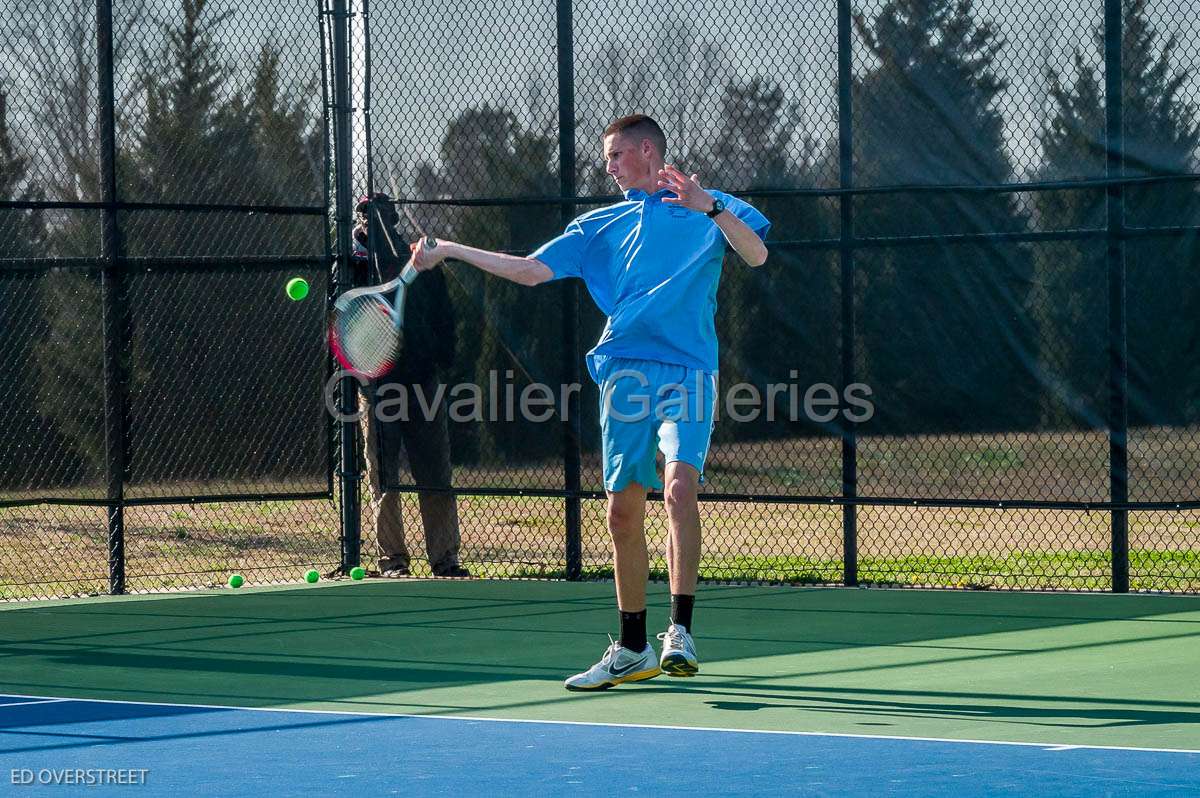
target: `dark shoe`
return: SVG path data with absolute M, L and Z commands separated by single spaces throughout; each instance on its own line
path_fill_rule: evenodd
M 438 577 L 468 578 L 473 575 L 465 568 L 458 563 L 449 565 L 436 567 L 433 570 L 434 575 Z

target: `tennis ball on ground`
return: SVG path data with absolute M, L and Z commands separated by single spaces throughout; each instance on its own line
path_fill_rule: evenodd
M 243 585 L 244 581 L 243 577 L 239 574 L 235 573 L 230 576 L 228 580 L 229 586 L 233 588 L 238 588 Z
M 365 575 L 365 569 L 360 566 L 356 566 L 351 569 L 350 574 L 351 578 L 355 580 L 362 580 Z
M 286 292 L 289 298 L 296 302 L 302 300 L 309 294 L 309 286 L 306 280 L 300 277 L 294 277 L 287 282 L 286 287 Z
M 306 572 L 305 577 L 306 582 L 311 583 L 315 583 L 319 581 L 319 572 L 315 569 L 311 569 Z

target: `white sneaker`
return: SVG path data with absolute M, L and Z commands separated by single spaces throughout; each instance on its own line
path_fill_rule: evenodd
M 657 638 L 663 642 L 660 664 L 661 670 L 673 677 L 690 677 L 696 675 L 699 671 L 697 656 L 692 637 L 682 625 L 670 624 L 666 632 L 658 634 Z
M 585 672 L 577 674 L 565 680 L 565 689 L 578 691 L 607 689 L 622 683 L 642 681 L 655 677 L 661 673 L 653 647 L 648 644 L 642 652 L 637 653 L 623 647 L 617 642 L 612 642 L 610 637 L 611 644 L 600 661 Z

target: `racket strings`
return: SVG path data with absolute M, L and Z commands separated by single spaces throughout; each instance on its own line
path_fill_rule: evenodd
M 337 307 L 334 328 L 334 341 L 339 359 L 343 365 L 366 376 L 377 376 L 391 367 L 396 356 L 400 335 L 386 302 L 376 296 L 364 296 Z

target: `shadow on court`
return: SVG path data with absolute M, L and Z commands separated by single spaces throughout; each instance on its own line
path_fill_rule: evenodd
M 706 697 L 705 704 L 718 710 L 748 712 L 764 710 L 836 713 L 893 718 L 938 718 L 961 721 L 1017 723 L 1051 727 L 1085 727 L 1089 728 L 1186 724 L 1200 728 L 1200 703 L 1151 702 L 1156 706 L 1119 706 L 1133 702 L 1096 700 L 1093 707 L 1077 697 L 1061 698 L 1041 696 L 990 694 L 954 694 L 941 701 L 927 700 L 937 694 L 915 693 L 910 697 L 893 692 L 839 690 L 837 695 L 818 689 L 789 689 L 769 692 L 758 689 L 708 689 L 680 688 L 688 694 Z
M 1200 728 L 1200 708 L 1173 675 L 1200 656 L 1200 600 L 1189 597 L 1020 594 L 718 586 L 702 588 L 695 619 L 704 672 L 697 680 L 660 679 L 591 696 L 565 693 L 560 681 L 599 658 L 617 624 L 610 583 L 387 581 L 295 589 L 26 605 L 0 610 L 0 692 L 259 707 L 296 705 L 375 711 L 813 730 L 846 730 L 877 724 L 896 734 L 991 726 L 990 734 L 1021 740 L 1032 729 L 1143 729 L 1160 725 L 1176 736 Z M 668 597 L 660 586 L 650 595 L 650 629 L 665 625 Z
M 387 716 L 331 716 L 272 713 L 267 719 L 262 712 L 248 716 L 240 711 L 215 708 L 114 703 L 52 702 L 5 707 L 0 703 L 0 755 L 8 755 L 112 745 L 193 740 L 228 737 L 232 741 L 240 736 L 289 730 L 318 729 L 332 727 L 355 727 L 385 720 Z M 57 726 L 71 729 L 43 729 Z

